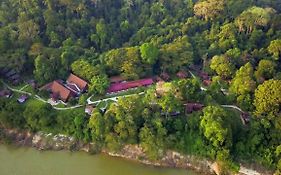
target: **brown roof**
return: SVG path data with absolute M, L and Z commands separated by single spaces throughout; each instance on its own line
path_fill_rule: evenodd
M 187 73 L 184 71 L 179 71 L 176 75 L 178 76 L 176 77 L 182 78 L 182 79 L 187 77 Z
M 111 77 L 110 78 L 110 83 L 119 83 L 125 80 L 123 77 L 119 76 L 113 76 Z
M 204 106 L 203 104 L 197 103 L 188 103 L 184 104 L 186 108 L 185 111 L 187 113 L 192 113 L 193 111 L 197 111 L 201 110 Z
M 59 98 L 65 102 L 68 100 L 71 95 L 71 91 L 57 81 L 55 81 L 52 83 L 51 90 L 53 94 L 58 94 Z
M 88 83 L 84 80 L 77 76 L 73 74 L 70 74 L 70 75 L 67 80 L 68 83 L 73 83 L 77 85 L 80 89 L 81 91 L 85 90 L 86 86 L 87 88 Z

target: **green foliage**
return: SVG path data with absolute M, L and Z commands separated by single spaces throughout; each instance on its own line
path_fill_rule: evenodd
M 215 56 L 214 56 L 211 61 L 210 68 L 216 72 L 220 77 L 225 79 L 230 78 L 231 78 L 234 72 L 234 66 L 231 62 L 226 56 L 222 55 L 218 56 L 219 55 Z
M 265 80 L 269 80 L 267 79 L 273 78 L 276 72 L 276 70 L 275 70 L 277 65 L 272 61 L 268 60 L 261 60 L 258 65 L 257 70 L 255 72 L 255 76 L 258 81 L 263 82 Z
M 109 79 L 105 76 L 107 75 L 100 75 L 92 77 L 91 81 L 90 82 L 89 88 L 89 92 L 95 94 L 100 95 L 104 94 L 109 86 Z
M 269 46 L 268 49 L 269 53 L 271 53 L 273 55 L 276 60 L 278 60 L 280 58 L 281 54 L 281 40 L 279 39 L 271 41 Z
M 145 152 L 148 154 L 149 158 L 154 159 L 156 159 L 163 154 L 164 150 L 164 140 L 166 136 L 167 131 L 163 125 L 162 119 L 158 117 L 146 122 L 144 126 L 145 127 L 142 127 L 139 134 L 141 146 L 143 147 Z
M 262 116 L 265 115 L 270 117 L 274 117 L 278 113 L 280 109 L 281 99 L 281 93 L 280 95 L 281 87 L 281 81 L 279 80 L 267 80 L 269 81 L 265 81 L 263 84 L 259 85 L 255 92 L 255 95 L 254 104 L 256 108 L 255 114 L 258 116 Z
M 160 56 L 161 66 L 163 71 L 167 71 L 173 73 L 174 73 L 184 67 L 192 64 L 194 59 L 194 55 L 192 46 L 189 41 L 187 36 L 184 37 L 180 37 L 174 40 L 172 43 L 163 45 L 161 49 L 160 50 Z
M 232 145 L 231 134 L 231 128 L 224 121 L 227 116 L 225 112 L 222 108 L 214 106 L 207 106 L 203 111 L 203 115 L 200 124 L 200 126 L 203 131 L 204 135 L 209 142 L 217 149 L 221 149 L 221 147 L 225 147 L 227 148 Z
M 94 67 L 89 63 L 85 60 L 81 59 L 82 60 L 78 60 L 72 63 L 71 67 L 74 74 L 80 76 L 81 78 L 85 78 L 86 80 L 91 81 L 92 78 L 100 73 L 100 70 Z
M 204 92 L 202 92 L 199 81 L 197 79 L 193 78 L 194 79 L 184 79 L 177 82 L 176 87 L 180 88 L 179 89 L 180 94 L 181 92 L 182 99 L 187 100 L 193 102 L 197 102 L 201 101 L 204 97 Z
M 144 62 L 148 64 L 153 65 L 157 60 L 159 52 L 157 47 L 156 47 L 151 43 L 145 43 L 140 46 L 140 48 L 141 56 Z
M 105 124 L 105 120 L 101 113 L 97 110 L 95 110 L 91 116 L 90 120 L 88 125 L 91 131 L 91 136 L 93 141 L 95 142 L 102 143 L 104 140 L 105 134 L 105 130 L 104 126 Z
M 235 76 L 232 80 L 231 85 L 229 89 L 232 92 L 238 95 L 242 95 L 247 94 L 254 91 L 256 83 L 255 82 L 253 79 L 253 68 L 251 64 L 249 63 L 247 63 L 247 64 L 243 66 L 237 71 Z
M 201 1 L 197 2 L 194 6 L 194 12 L 196 16 L 202 17 L 206 20 L 210 20 L 208 19 L 214 20 L 214 19 L 222 14 L 224 10 L 224 6 L 225 4 L 224 0 L 207 0 L 205 1 Z
M 211 73 L 210 68 L 217 74 L 212 79 L 212 84 L 204 91 L 199 80 L 189 79 L 166 83 L 164 87 L 167 91 L 160 95 L 152 86 L 144 97 L 131 97 L 127 99 L 119 99 L 118 103 L 110 106 L 104 114 L 96 111 L 90 119 L 85 118 L 83 108 L 61 111 L 54 110 L 49 106 L 33 99 L 29 103 L 19 105 L 14 98 L 8 99 L 0 97 L 0 122 L 3 126 L 68 134 L 85 141 L 96 141 L 99 147 L 104 146 L 112 150 L 118 150 L 125 144 L 141 144 L 151 159 L 160 158 L 166 148 L 219 160 L 226 169 L 236 170 L 237 166 L 232 161 L 232 157 L 250 160 L 254 159 L 258 162 L 271 167 L 280 168 L 280 155 L 276 155 L 275 151 L 280 144 L 280 85 L 279 80 L 270 79 L 280 79 L 280 47 L 281 7 L 279 1 L 229 0 L 210 0 L 194 1 L 190 0 L 156 1 L 139 0 L 135 1 L 124 1 L 60 0 L 26 1 L 20 3 L 16 0 L 2 0 L 0 4 L 0 69 L 6 67 L 18 71 L 24 80 L 34 76 L 39 85 L 58 79 L 65 79 L 70 71 L 89 82 L 89 94 L 81 96 L 79 104 L 85 104 L 87 96 L 103 94 L 108 86 L 108 76 L 120 75 L 129 80 L 152 76 L 167 72 L 173 80 L 178 70 L 188 70 L 191 65 L 196 64 L 201 69 Z M 208 107 L 200 119 L 201 111 L 184 116 L 182 103 L 186 101 L 200 102 L 207 106 L 215 104 L 236 104 L 247 112 L 255 111 L 254 115 L 263 117 L 253 117 L 247 127 L 240 127 L 237 116 L 218 107 Z M 175 112 L 181 112 L 176 118 L 169 115 Z M 255 91 L 256 85 L 255 80 L 261 84 Z
M 264 27 L 268 25 L 270 21 L 271 16 L 275 13 L 275 10 L 271 8 L 263 8 L 254 6 L 244 11 L 237 17 L 235 21 L 238 27 L 240 32 L 242 31 L 246 31 L 246 33 L 251 33 L 255 27 L 260 27 L 258 26 Z
M 46 104 L 38 101 L 30 101 L 27 105 L 23 113 L 23 117 L 25 118 L 28 128 L 35 131 L 41 130 L 45 131 L 49 131 L 54 123 L 54 114 L 51 112 L 50 111 L 52 110 L 50 104 Z
M 11 101 L 3 98 L 0 98 L 0 124 L 4 126 L 11 127 L 25 128 L 26 121 L 25 120 L 23 117 L 22 112 L 24 109 L 24 107 L 19 104 L 15 101 Z

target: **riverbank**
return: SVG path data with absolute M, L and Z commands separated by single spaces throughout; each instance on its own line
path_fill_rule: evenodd
M 140 146 L 136 145 L 125 145 L 120 151 L 116 152 L 111 152 L 104 149 L 100 151 L 104 154 L 106 154 L 111 156 L 124 158 L 130 160 L 139 162 L 148 165 L 160 167 L 180 168 L 187 169 L 191 169 L 202 174 L 207 175 L 215 174 L 218 168 L 213 162 L 193 156 L 187 155 L 181 155 L 180 153 L 172 151 L 167 151 L 160 160 L 154 161 L 149 160 Z M 44 132 L 33 133 L 26 131 L 20 131 L 13 129 L 3 129 L 2 131 L 7 141 L 15 145 L 20 146 L 24 146 L 33 147 L 39 150 L 52 150 L 57 151 L 61 150 L 80 151 L 84 151 L 90 153 L 96 153 L 98 149 L 93 143 L 86 144 L 80 141 L 75 140 L 74 138 L 59 134 L 57 135 L 42 133 Z M 244 175 L 271 175 L 273 172 L 268 172 L 264 170 L 260 172 L 241 166 L 239 174 Z

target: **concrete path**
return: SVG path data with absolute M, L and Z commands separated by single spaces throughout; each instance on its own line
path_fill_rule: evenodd
M 244 113 L 244 111 L 240 108 L 234 105 L 220 105 L 223 107 L 228 108 L 232 108 L 237 110 L 241 112 L 242 113 Z

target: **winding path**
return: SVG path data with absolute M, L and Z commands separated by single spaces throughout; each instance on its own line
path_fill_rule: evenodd
M 228 108 L 232 108 L 237 110 L 241 112 L 241 113 L 245 113 L 242 109 L 234 105 L 220 105 L 223 107 Z

